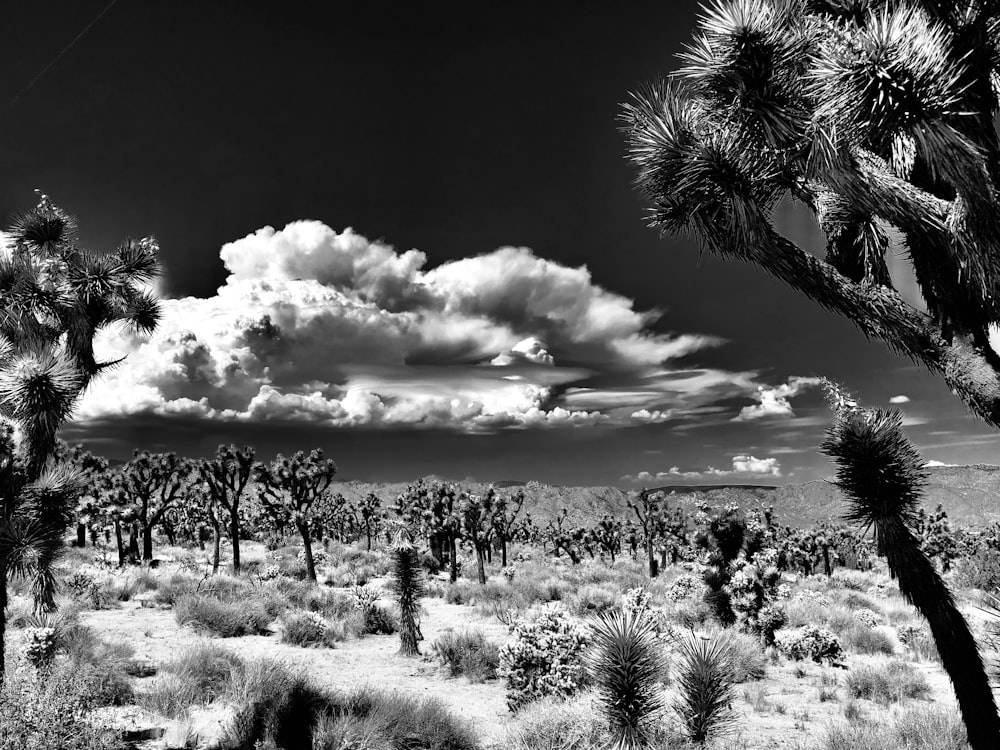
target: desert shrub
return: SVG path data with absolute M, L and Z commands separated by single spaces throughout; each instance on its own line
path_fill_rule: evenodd
M 868 628 L 874 628 L 879 625 L 881 619 L 877 613 L 868 608 L 854 609 L 854 617 Z
M 481 588 L 478 583 L 461 579 L 454 583 L 450 584 L 445 594 L 445 601 L 450 604 L 465 605 L 474 605 Z
M 411 748 L 423 750 L 478 750 L 479 744 L 470 726 L 452 716 L 443 704 L 434 699 L 420 699 L 400 694 L 383 692 L 370 688 L 361 688 L 352 692 L 331 694 L 315 728 L 311 747 L 315 750 L 346 750 L 350 748 Z
M 731 632 L 727 634 L 731 654 L 734 680 L 737 684 L 765 679 L 767 672 L 767 658 L 758 639 L 742 633 Z
M 379 590 L 371 586 L 356 586 L 352 591 L 354 607 L 362 615 L 362 624 L 361 633 L 366 635 L 393 634 L 398 630 L 398 622 L 393 612 L 379 604 L 381 594 Z
M 435 640 L 431 647 L 434 655 L 445 669 L 450 677 L 465 675 L 473 682 L 482 682 L 496 678 L 499 665 L 499 646 L 486 638 L 482 631 L 474 630 L 460 633 L 449 631 L 444 633 Z
M 872 574 L 861 571 L 839 568 L 827 579 L 830 586 L 861 592 L 867 591 L 874 583 Z
M 197 580 L 193 577 L 185 573 L 175 573 L 165 580 L 162 581 L 155 594 L 154 599 L 157 603 L 166 605 L 173 606 L 180 597 L 195 592 L 197 587 Z
M 669 618 L 686 629 L 695 629 L 705 626 L 714 615 L 712 607 L 703 597 L 693 598 L 689 597 L 676 603 L 670 604 L 663 608 Z
M 700 577 L 694 575 L 689 573 L 685 573 L 680 575 L 670 583 L 666 593 L 667 598 L 673 602 L 679 602 L 685 599 L 700 597 L 704 594 L 705 585 Z
M 181 625 L 189 625 L 195 629 L 223 637 L 234 637 L 259 634 L 268 632 L 268 625 L 274 620 L 260 600 L 254 599 L 239 601 L 224 601 L 205 594 L 187 594 L 178 599 L 174 607 L 175 620 Z
M 723 634 L 710 639 L 703 639 L 693 635 L 678 641 L 678 658 L 675 668 L 675 680 L 677 691 L 673 704 L 684 734 L 690 742 L 704 744 L 708 739 L 728 733 L 735 725 L 736 718 L 732 706 L 736 695 L 732 645 L 730 640 Z
M 871 626 L 859 621 L 852 624 L 840 632 L 839 636 L 845 649 L 855 653 L 876 654 L 890 655 L 895 653 L 896 645 L 895 640 L 886 629 Z
M 929 694 L 930 688 L 924 675 L 909 663 L 896 660 L 892 660 L 878 665 L 871 665 L 855 668 L 847 675 L 846 684 L 850 695 L 855 698 L 863 698 L 884 704 L 901 702 L 908 699 L 926 698 Z
M 918 710 L 909 709 L 902 712 L 889 722 L 882 720 L 876 721 L 858 720 L 830 727 L 822 741 L 821 750 L 968 750 L 966 739 L 966 730 L 957 712 L 940 708 L 922 708 Z
M 956 584 L 962 587 L 975 588 L 987 591 L 995 591 L 1000 589 L 1000 551 L 988 548 L 982 547 L 970 555 L 959 559 L 955 564 L 954 579 Z
M 176 658 L 162 665 L 160 674 L 150 688 L 138 695 L 138 703 L 150 711 L 171 718 L 178 718 L 186 715 L 193 706 L 207 704 L 224 695 L 230 684 L 240 679 L 246 669 L 245 662 L 233 652 L 210 641 L 206 641 L 182 649 Z
M 332 647 L 335 641 L 335 637 L 331 632 L 327 622 L 319 613 L 307 611 L 293 611 L 285 615 L 282 621 L 282 627 L 281 642 L 304 647 L 311 646 L 327 646 Z
M 23 652 L 26 661 L 38 670 L 47 669 L 55 658 L 56 650 L 55 630 L 49 627 L 39 627 L 37 628 L 27 628 L 23 634 L 24 639 Z
M 259 660 L 248 663 L 242 673 L 232 681 L 226 694 L 226 701 L 237 708 L 223 735 L 221 745 L 236 750 L 253 750 L 258 747 L 295 748 L 311 748 L 315 724 L 328 709 L 330 697 L 310 682 L 302 671 L 271 660 Z
M 877 606 L 869 596 L 855 591 L 849 591 L 841 597 L 841 603 L 850 610 L 867 610 L 873 612 L 877 615 L 881 614 Z
M 606 750 L 612 745 L 605 722 L 589 697 L 572 698 L 567 700 L 547 696 L 527 705 L 520 710 L 507 730 L 503 746 L 512 750 Z
M 93 676 L 73 669 L 56 669 L 44 680 L 39 680 L 34 670 L 23 665 L 11 664 L 8 669 L 0 691 L 0 747 L 9 750 L 117 750 L 124 747 L 114 732 L 87 722 L 84 718 L 85 712 L 95 707 Z
M 330 557 L 324 549 L 314 547 L 312 550 L 313 561 L 316 566 L 326 565 L 329 561 Z M 305 551 L 300 549 L 296 554 L 296 560 L 305 565 Z
M 801 660 L 810 659 L 815 662 L 820 663 L 826 661 L 832 662 L 840 658 L 843 652 L 840 642 L 836 635 L 824 628 L 809 625 L 787 630 L 779 630 L 775 635 L 775 644 L 780 652 L 786 656 L 795 660 Z
M 584 617 L 592 615 L 598 615 L 619 608 L 621 595 L 618 589 L 614 585 L 591 583 L 582 586 L 566 599 L 565 603 L 573 614 Z
M 940 662 L 940 655 L 932 635 L 926 625 L 918 625 L 908 624 L 897 626 L 895 630 L 898 640 L 916 657 L 920 659 L 929 660 Z
M 506 679 L 507 705 L 513 711 L 534 700 L 546 695 L 570 696 L 586 684 L 586 673 L 583 661 L 583 654 L 589 638 L 586 629 L 561 606 L 549 604 L 536 608 L 514 624 L 510 641 L 501 648 L 498 674 Z

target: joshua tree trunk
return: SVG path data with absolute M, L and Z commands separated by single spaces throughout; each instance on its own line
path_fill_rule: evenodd
M 311 545 L 311 538 L 309 526 L 307 522 L 298 522 L 297 526 L 300 532 L 304 546 L 304 554 L 307 573 L 309 579 L 315 583 L 317 579 Z
M 501 555 L 501 567 L 506 568 L 508 563 L 507 558 L 507 540 L 505 536 L 500 537 Z
M 890 519 L 877 525 L 880 542 L 890 568 L 897 574 L 901 592 L 927 619 L 944 668 L 951 678 L 967 729 L 969 742 L 974 750 L 983 750 L 1000 747 L 1000 719 L 978 647 L 965 619 L 957 607 L 950 592 L 933 565 L 919 547 L 919 541 L 900 519 Z
M 239 520 L 238 516 L 235 512 L 231 515 L 229 532 L 231 538 L 233 571 L 235 575 L 239 575 L 241 566 L 240 562 L 239 527 Z
M 124 546 L 120 519 L 116 518 L 114 520 L 114 525 L 117 548 L 119 564 L 119 567 L 124 567 L 126 560 L 126 554 Z
M 153 543 L 152 536 L 153 532 L 152 525 L 144 526 L 142 530 L 142 561 L 149 561 L 153 559 Z
M 138 522 L 134 521 L 131 526 L 130 531 L 128 556 L 133 563 L 138 562 L 140 555 L 138 538 L 139 540 L 139 529 Z
M 86 524 L 82 523 L 77 523 L 77 542 L 76 546 L 80 548 L 85 548 L 87 539 L 87 529 Z
M 453 538 L 449 540 L 450 574 L 450 582 L 453 583 L 457 582 L 458 574 L 458 564 L 455 541 Z
M 213 546 L 212 569 L 212 574 L 215 575 L 218 571 L 220 562 L 221 540 L 221 528 L 216 524 L 213 529 Z
M 5 641 L 6 633 L 6 620 L 7 622 L 6 608 L 8 599 L 7 588 L 7 572 L 5 567 L 0 566 L 0 684 L 2 684 L 5 676 L 5 663 L 6 645 Z
M 646 548 L 647 553 L 649 574 L 650 578 L 653 578 L 657 576 L 658 572 L 657 564 L 655 558 L 653 547 L 651 543 L 647 543 Z
M 481 585 L 485 585 L 486 581 L 485 566 L 485 554 L 484 546 L 480 544 L 476 544 L 477 566 L 478 581 Z

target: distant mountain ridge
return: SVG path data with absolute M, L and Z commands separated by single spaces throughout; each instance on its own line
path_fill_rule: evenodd
M 655 488 L 664 492 L 676 494 L 678 501 L 686 505 L 695 506 L 703 501 L 713 505 L 735 502 L 744 508 L 773 505 L 777 523 L 798 527 L 812 526 L 826 520 L 839 518 L 845 510 L 845 502 L 838 489 L 829 481 L 819 480 L 800 484 L 778 485 L 680 485 Z M 930 467 L 928 484 L 924 498 L 924 506 L 932 510 L 938 503 L 942 504 L 954 524 L 965 526 L 983 525 L 1000 520 L 1000 466 L 979 465 Z M 626 501 L 635 491 L 606 486 L 588 487 L 555 486 L 512 480 L 492 482 L 496 487 L 525 489 L 526 507 L 536 521 L 543 523 L 566 507 L 574 524 L 588 524 L 606 514 L 631 517 Z M 381 483 L 348 481 L 335 483 L 333 489 L 350 499 L 357 499 L 373 491 L 389 504 L 405 490 L 409 482 Z M 483 491 L 491 482 L 464 482 L 474 491 Z

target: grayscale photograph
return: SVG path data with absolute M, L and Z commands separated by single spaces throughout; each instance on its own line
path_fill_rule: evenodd
M 1000 0 L 550 0 L 338 2 L 334 0 L 40 0 L 3 4 L 0 96 L 0 750 L 1000 750 Z

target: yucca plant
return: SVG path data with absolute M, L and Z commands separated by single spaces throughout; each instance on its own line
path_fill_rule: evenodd
M 426 587 L 418 550 L 404 530 L 399 533 L 392 547 L 393 573 L 392 587 L 399 609 L 400 654 L 404 656 L 416 656 L 420 653 L 418 648 L 419 630 L 418 622 L 420 607 L 420 599 L 425 595 Z
M 994 125 L 1000 85 L 1000 4 L 993 0 L 920 1 L 916 0 L 717 0 L 706 8 L 678 74 L 640 89 L 624 109 L 625 128 L 640 187 L 651 202 L 651 223 L 666 232 L 690 230 L 713 252 L 755 264 L 892 348 L 940 375 L 973 412 L 994 426 L 1000 425 L 1000 359 L 989 345 L 989 327 L 1000 318 L 1000 146 Z M 781 200 L 796 201 L 812 214 L 827 240 L 825 261 L 787 239 L 772 224 L 772 211 Z M 930 314 L 904 301 L 888 271 L 886 253 L 901 239 Z
M 905 599 L 915 606 L 927 620 L 944 668 L 950 676 L 968 734 L 969 743 L 974 750 L 1000 747 L 1000 719 L 978 645 L 946 584 L 921 546 L 921 540 L 915 531 L 921 496 L 928 477 L 924 461 L 902 431 L 902 413 L 895 410 L 866 409 L 833 384 L 827 388 L 836 413 L 821 448 L 837 465 L 836 483 L 848 500 L 847 519 L 874 531 L 878 552 L 885 557 Z
M 143 285 L 157 275 L 157 245 L 152 239 L 129 240 L 112 253 L 94 254 L 77 247 L 76 221 L 41 194 L 37 207 L 17 218 L 8 231 L 8 244 L 0 249 L 0 678 L 4 667 L 3 637 L 6 627 L 7 580 L 12 576 L 30 577 L 37 609 L 53 610 L 55 588 L 54 565 L 84 486 L 79 472 L 54 459 L 57 429 L 70 417 L 75 401 L 95 376 L 111 364 L 96 361 L 93 348 L 95 334 L 113 324 L 123 323 L 137 332 L 152 332 L 159 318 L 159 303 Z
M 659 685 L 663 674 L 662 651 L 654 636 L 653 621 L 645 612 L 628 610 L 605 613 L 592 624 L 593 651 L 588 666 L 593 681 L 597 688 L 601 706 L 609 723 L 615 750 L 635 750 L 648 747 L 664 707 Z
M 737 719 L 732 704 L 736 694 L 736 673 L 734 652 L 729 639 L 721 634 L 708 639 L 693 634 L 677 640 L 678 656 L 675 673 L 677 694 L 673 702 L 673 708 L 681 722 L 682 730 L 688 741 L 704 746 L 710 739 L 730 733 L 735 727 Z

